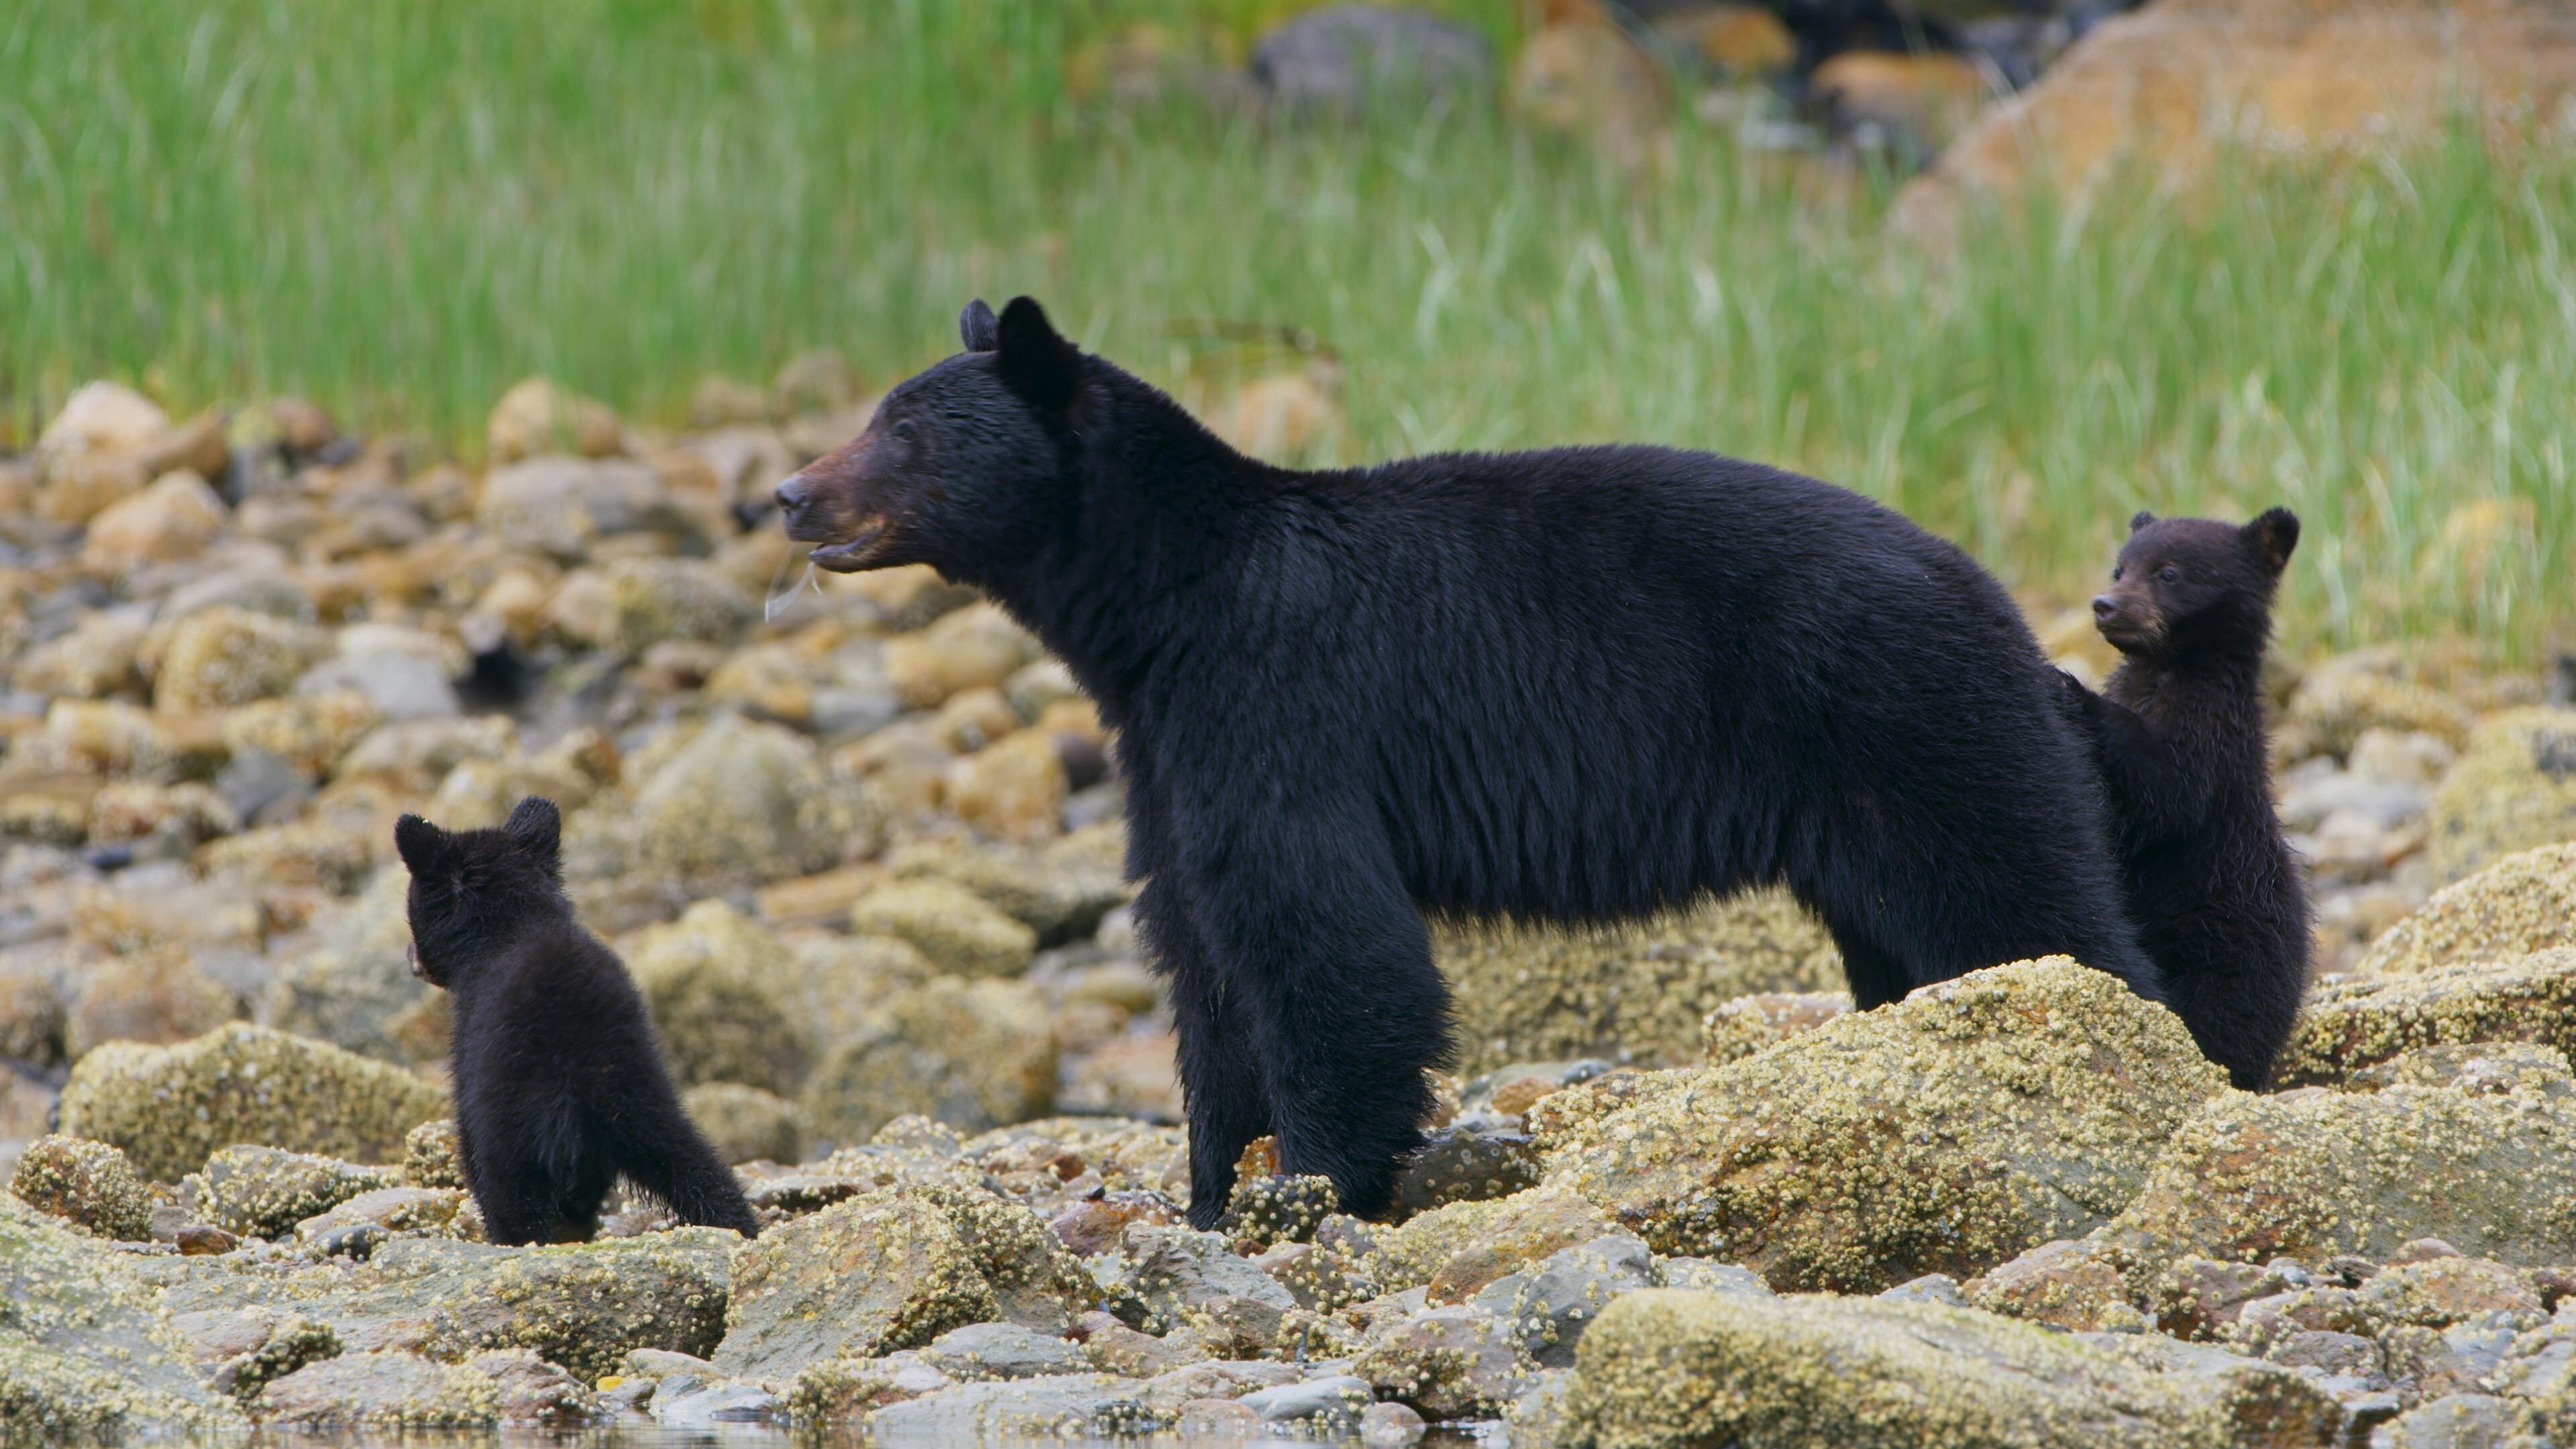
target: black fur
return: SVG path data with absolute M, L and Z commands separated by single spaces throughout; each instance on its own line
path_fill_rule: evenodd
M 1238 456 L 1152 387 L 1057 337 L 1034 301 L 1018 298 L 993 329 L 998 351 L 956 355 L 894 388 L 863 435 L 779 488 L 788 529 L 839 571 L 923 561 L 989 592 L 1065 659 L 1117 732 L 1141 928 L 1171 984 L 1191 1131 L 1194 1223 L 1217 1219 L 1247 1140 L 1276 1132 L 1286 1172 L 1330 1174 L 1349 1210 L 1377 1211 L 1430 1103 L 1423 1071 L 1447 1056 L 1448 994 L 1431 961 L 1423 913 L 1590 923 L 1645 916 L 1762 882 L 1784 881 L 1829 924 L 1864 1007 L 1977 967 L 2063 950 L 2157 995 L 2155 974 L 2120 906 L 2101 786 L 2084 741 L 2055 705 L 2056 680 L 2007 595 L 1962 552 L 1851 492 L 1746 462 L 1642 446 L 1426 457 L 1356 471 L 1294 472 Z
M 531 796 L 499 828 L 448 833 L 415 815 L 403 815 L 394 831 L 399 854 L 411 874 L 408 902 L 415 975 L 450 992 L 452 1081 L 465 1174 L 495 1244 L 586 1240 L 596 1229 L 599 1206 L 619 1173 L 663 1200 L 682 1221 L 756 1234 L 759 1225 L 735 1178 L 686 1115 L 663 1064 L 645 1004 L 614 953 L 577 923 L 560 884 L 558 811 L 549 801 Z
M 2272 798 L 2260 678 L 2275 586 L 2298 539 L 2298 520 L 2276 508 L 2245 525 L 2137 514 L 2108 591 L 2093 602 L 2098 625 L 2125 659 L 2099 696 L 2068 676 L 2064 685 L 2075 713 L 2093 733 L 2120 830 L 2129 906 L 2175 1008 L 2206 1055 L 2225 1067 L 2238 1088 L 2259 1089 L 2294 1024 L 2305 987 L 2311 938 L 2304 892 L 2280 829 Z

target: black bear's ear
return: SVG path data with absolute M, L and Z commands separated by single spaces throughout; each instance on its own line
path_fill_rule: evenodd
M 2133 534 L 2156 521 L 2155 515 L 2145 510 L 2139 510 L 2130 521 L 2130 529 Z
M 503 826 L 504 832 L 520 844 L 551 860 L 558 854 L 560 839 L 560 814 L 554 803 L 542 797 L 530 796 L 519 802 Z
M 964 349 L 971 352 L 988 352 L 996 350 L 998 343 L 996 317 L 989 305 L 980 297 L 970 302 L 960 316 L 960 332 Z
M 996 330 L 999 369 L 1005 382 L 1034 406 L 1053 412 L 1068 407 L 1080 382 L 1082 361 L 1079 349 L 1055 331 L 1036 300 L 1023 295 L 1009 302 L 998 319 Z
M 2270 572 L 2277 575 L 2283 571 L 2298 541 L 2301 525 L 2296 515 L 2286 508 L 2277 507 L 2268 510 L 2244 526 L 2242 534 L 2260 550 Z
M 444 852 L 448 841 L 447 833 L 418 815 L 404 814 L 397 821 L 394 832 L 398 854 L 408 870 L 416 875 L 424 873 L 434 865 Z

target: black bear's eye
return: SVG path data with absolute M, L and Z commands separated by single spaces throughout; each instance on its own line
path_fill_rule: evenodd
M 894 439 L 908 444 L 915 441 L 917 433 L 914 423 L 907 418 L 894 423 L 891 429 L 891 435 Z
M 2122 577 L 2123 567 L 2115 565 L 2110 576 L 2112 581 L 2117 582 Z
M 2181 576 L 2180 570 L 2176 566 L 2168 565 L 2159 571 L 2158 577 L 2163 583 L 2172 584 L 2180 582 Z

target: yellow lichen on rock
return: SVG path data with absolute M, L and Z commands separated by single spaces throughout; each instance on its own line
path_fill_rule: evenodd
M 1779 1288 L 1872 1291 L 1930 1271 L 1968 1277 L 2048 1239 L 2080 1236 L 2118 1213 L 2139 1191 L 2163 1141 L 2197 1106 L 2225 1090 L 2224 1075 L 2199 1055 L 2179 1020 L 2104 974 L 2061 957 L 1987 969 L 1922 989 L 1888 1008 L 1845 1016 L 1725 1067 L 1649 1074 L 1619 1089 L 1625 1097 L 1593 1112 L 1557 1104 L 1587 1089 L 1556 1093 L 1535 1116 L 1547 1185 L 1586 1196 L 1662 1251 L 1744 1263 Z
M 1844 985 L 1839 956 L 1821 925 L 1786 893 L 1760 890 L 1670 918 L 1614 931 L 1561 932 L 1453 925 L 1435 932 L 1436 957 L 1454 992 L 1461 1071 L 1471 1074 L 1514 1062 L 1604 1056 L 1652 1065 L 1676 1065 L 1700 1058 L 1699 1023 L 1723 1002 L 1754 993 L 1837 990 Z
M 2469 736 L 2459 759 L 2444 776 L 2431 802 L 2429 851 L 2438 877 L 2457 881 L 2515 852 L 2576 839 L 2576 710 L 2531 708 L 2508 711 L 2482 721 Z
M 2576 949 L 2556 949 L 2498 961 L 2429 967 L 2409 974 L 2358 978 L 2321 987 L 2314 995 L 2276 1066 L 2276 1079 L 2285 1086 L 2338 1083 L 2361 1071 L 2420 1047 L 2477 1042 L 2532 1042 L 2566 1051 L 2576 1047 Z

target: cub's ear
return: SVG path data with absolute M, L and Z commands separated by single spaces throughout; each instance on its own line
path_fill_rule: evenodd
M 972 352 L 988 352 L 996 350 L 998 343 L 996 317 L 989 305 L 980 297 L 970 302 L 960 316 L 961 339 L 965 350 Z
M 999 369 L 1004 380 L 1029 403 L 1044 410 L 1059 411 L 1070 405 L 1081 379 L 1082 359 L 1079 349 L 1055 331 L 1038 303 L 1029 296 L 1013 298 L 999 317 L 996 330 Z
M 2155 515 L 2145 510 L 2139 510 L 2130 521 L 2130 529 L 2133 534 L 2156 521 Z
M 514 841 L 551 861 L 559 854 L 561 816 L 554 803 L 542 797 L 531 796 L 521 799 L 502 828 Z
M 2296 515 L 2286 508 L 2275 507 L 2243 526 L 2242 532 L 2260 551 L 2271 573 L 2278 575 L 2283 571 L 2298 541 L 2301 525 Z
M 408 870 L 417 876 L 429 870 L 445 853 L 449 839 L 447 833 L 418 815 L 404 814 L 397 820 L 394 833 L 398 854 Z

